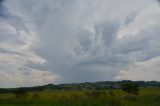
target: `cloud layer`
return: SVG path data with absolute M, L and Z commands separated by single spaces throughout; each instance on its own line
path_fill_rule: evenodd
M 136 80 L 156 80 L 160 81 L 159 74 L 160 42 L 159 44 L 160 38 L 160 7 L 157 1 L 145 0 L 135 1 L 121 0 L 123 1 L 111 0 L 99 0 L 101 1 L 93 0 L 69 0 L 71 1 L 63 0 L 18 0 L 11 1 L 7 0 L 0 4 L 0 75 L 4 77 L 0 77 L 0 87 L 30 86 L 51 83 L 79 82 L 88 81 L 113 80 L 121 80 L 125 79 Z

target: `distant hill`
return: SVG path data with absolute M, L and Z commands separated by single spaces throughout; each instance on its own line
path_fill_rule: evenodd
M 108 81 L 92 82 L 76 83 L 60 84 L 57 85 L 51 84 L 46 85 L 42 86 L 28 87 L 24 87 L 22 88 L 28 91 L 35 91 L 50 90 L 100 90 L 115 89 L 120 89 L 120 85 L 127 82 L 131 82 L 136 83 L 141 87 L 160 87 L 160 82 L 154 81 L 135 81 L 126 80 L 122 81 Z M 18 89 L 20 88 L 10 88 L 6 89 L 2 88 L 0 89 L 0 93 L 4 93 L 13 92 Z

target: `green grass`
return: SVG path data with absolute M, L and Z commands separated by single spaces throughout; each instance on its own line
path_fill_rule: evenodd
M 0 94 L 0 106 L 160 106 L 160 88 L 141 88 L 139 94 L 139 96 L 127 98 L 125 93 L 119 90 L 114 90 L 114 96 L 110 96 L 108 92 L 108 91 L 65 91 L 52 91 L 34 92 L 30 92 L 28 97 L 24 98 L 23 97 L 18 99 L 17 100 L 14 94 Z

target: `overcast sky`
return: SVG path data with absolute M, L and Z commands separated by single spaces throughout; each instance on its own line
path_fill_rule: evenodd
M 0 0 L 0 87 L 34 86 L 51 83 L 55 84 L 60 83 L 84 82 L 88 81 L 121 80 L 155 80 L 160 81 L 160 5 L 157 0 Z

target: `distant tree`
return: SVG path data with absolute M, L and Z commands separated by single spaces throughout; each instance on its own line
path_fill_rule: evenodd
M 134 95 L 138 95 L 139 91 L 139 85 L 135 83 L 131 82 L 127 82 L 122 84 L 121 85 L 121 89 L 126 92 L 128 92 L 126 93 L 130 96 Z
M 27 89 L 23 88 L 19 88 L 14 91 L 16 92 L 14 92 L 17 99 L 22 98 L 26 98 L 28 95 Z

